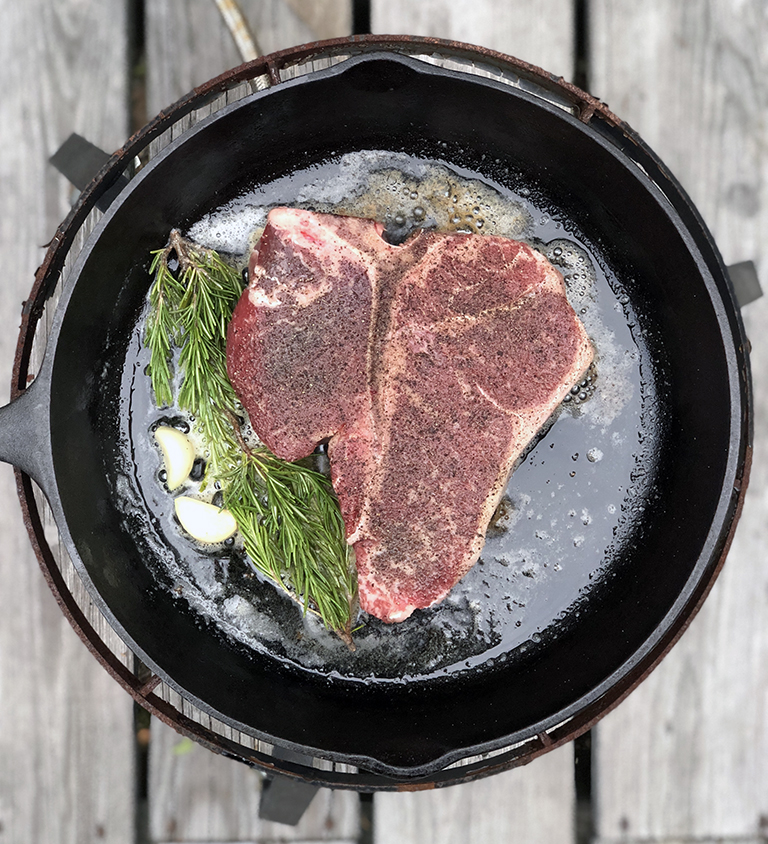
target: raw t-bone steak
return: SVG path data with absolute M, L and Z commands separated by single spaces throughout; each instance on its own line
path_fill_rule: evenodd
M 477 560 L 491 519 L 516 459 L 589 365 L 593 350 L 581 323 L 567 301 L 562 276 L 542 255 L 520 242 L 500 237 L 420 232 L 401 245 L 390 245 L 381 237 L 381 226 L 368 220 L 277 207 L 269 213 L 267 226 L 250 260 L 250 280 L 230 323 L 227 350 L 229 375 L 258 435 L 276 455 L 291 461 L 308 455 L 326 438 L 333 482 L 356 559 L 361 608 L 385 621 L 398 621 L 441 600 Z

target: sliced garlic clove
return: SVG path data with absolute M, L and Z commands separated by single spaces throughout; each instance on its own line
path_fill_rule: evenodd
M 196 456 L 195 449 L 187 436 L 176 428 L 165 426 L 159 426 L 154 433 L 163 455 L 166 474 L 166 482 L 169 489 L 173 490 L 181 486 L 188 477 L 193 466 Z
M 198 541 L 206 543 L 217 543 L 225 540 L 234 534 L 237 529 L 237 525 L 231 512 L 199 499 L 179 495 L 174 502 L 176 515 L 183 529 Z

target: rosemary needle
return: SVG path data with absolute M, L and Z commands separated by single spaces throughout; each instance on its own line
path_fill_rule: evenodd
M 203 486 L 213 478 L 221 488 L 224 504 L 235 517 L 246 551 L 255 567 L 295 597 L 308 609 L 318 613 L 325 624 L 350 644 L 351 617 L 356 585 L 340 511 L 331 484 L 325 476 L 299 464 L 282 461 L 262 446 L 250 449 L 243 442 L 239 421 L 245 414 L 228 379 L 226 369 L 226 329 L 243 288 L 240 275 L 214 252 L 186 240 L 174 229 L 165 248 L 152 253 L 150 272 L 153 276 L 144 341 L 150 352 L 149 373 L 156 402 L 161 406 L 174 404 L 191 414 L 209 452 Z M 174 397 L 172 364 L 174 347 L 179 349 L 178 364 L 181 380 L 178 395 Z

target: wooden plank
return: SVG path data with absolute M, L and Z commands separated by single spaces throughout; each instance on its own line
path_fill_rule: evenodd
M 573 748 L 568 746 L 538 760 L 527 767 L 463 786 L 409 794 L 376 794 L 374 802 L 374 832 L 376 844 L 396 844 L 467 841 L 471 830 L 472 840 L 506 843 L 569 842 L 573 840 L 574 787 Z M 571 79 L 574 63 L 573 11 L 570 0 L 548 0 L 542 3 L 480 1 L 466 4 L 427 0 L 412 4 L 406 0 L 372 0 L 372 29 L 376 33 L 425 35 L 474 43 L 513 55 Z
M 11 467 L 0 468 L 0 571 L 0 838 L 5 842 L 124 842 L 134 839 L 134 758 L 132 701 L 95 661 L 69 626 L 45 584 L 22 524 Z M 85 4 L 71 0 L 0 0 L 0 56 L 0 88 L 3 92 L 0 125 L 0 248 L 5 273 L 0 294 L 0 384 L 7 400 L 21 301 L 27 296 L 45 244 L 68 211 L 71 189 L 46 161 L 72 130 L 111 150 L 123 143 L 128 131 L 126 57 L 126 3 L 122 0 Z
M 573 76 L 575 50 L 573 33 L 574 15 L 572 0 L 540 0 L 534 4 L 516 0 L 512 2 L 499 2 L 495 0 L 475 0 L 469 3 L 447 2 L 443 0 L 421 0 L 417 3 L 406 0 L 371 0 L 371 24 L 373 32 L 381 34 L 408 34 L 444 38 L 478 45 L 512 55 L 569 79 Z
M 241 764 L 209 752 L 182 739 L 162 723 L 153 720 L 151 729 L 150 762 L 150 830 L 153 841 L 213 842 L 218 841 L 291 840 L 335 842 L 356 840 L 359 832 L 359 800 L 355 793 L 320 790 L 297 828 L 261 821 L 258 816 L 261 778 L 258 773 Z M 148 111 L 152 115 L 196 86 L 241 61 L 213 2 L 188 4 L 182 0 L 148 0 L 146 7 L 147 90 Z M 301 0 L 240 1 L 240 5 L 264 53 L 310 41 L 349 33 L 351 14 L 347 0 L 324 0 L 319 5 Z
M 600 841 L 717 839 L 763 840 L 768 822 L 768 605 L 768 572 L 764 565 L 768 528 L 768 299 L 747 306 L 743 314 L 751 342 L 756 414 L 754 461 L 744 512 L 726 566 L 698 618 L 660 667 L 619 709 L 598 726 L 596 761 L 597 832 Z M 766 180 L 768 173 L 768 139 L 765 118 L 768 95 L 768 51 L 764 36 L 768 23 L 768 7 L 760 0 L 698 0 L 688 3 L 665 0 L 638 3 L 591 0 L 590 42 L 593 52 L 591 75 L 593 91 L 636 128 L 679 178 L 707 220 L 727 263 L 755 259 L 765 288 L 768 283 Z
M 147 98 L 148 114 L 152 116 L 201 83 L 242 62 L 230 34 L 213 1 L 189 3 L 184 0 L 146 0 Z M 323 0 L 319 4 L 303 0 L 240 0 L 239 5 L 261 49 L 264 54 L 319 39 L 349 35 L 351 23 L 351 4 L 345 0 Z
M 752 837 L 717 837 L 691 838 L 686 835 L 681 837 L 675 836 L 671 837 L 667 836 L 660 838 L 636 838 L 632 837 L 610 838 L 597 838 L 593 839 L 593 844 L 601 844 L 608 841 L 616 841 L 622 844 L 764 844 L 766 838 Z
M 321 841 L 331 844 L 356 841 L 359 833 L 359 800 L 355 793 L 320 789 L 297 827 L 292 827 L 261 820 L 258 816 L 262 775 L 244 765 L 213 753 L 181 737 L 165 725 L 155 720 L 151 728 L 150 805 L 150 833 L 153 842 L 281 841 Z
M 573 789 L 573 746 L 567 745 L 533 761 L 527 766 L 472 783 L 424 792 L 395 794 L 381 793 L 374 795 L 374 844 L 406 844 L 413 841 L 422 844 L 461 844 L 468 841 L 481 841 L 485 844 L 563 844 L 573 841 L 574 794 Z

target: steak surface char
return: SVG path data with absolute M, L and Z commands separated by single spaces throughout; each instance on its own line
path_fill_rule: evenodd
M 562 277 L 543 256 L 523 243 L 500 237 L 422 232 L 398 246 L 387 244 L 375 222 L 282 208 L 271 211 L 265 231 L 250 260 L 250 280 L 230 323 L 227 352 L 229 375 L 258 435 L 276 455 L 292 461 L 311 453 L 320 441 L 327 440 L 333 482 L 356 559 L 361 608 L 386 621 L 398 621 L 441 600 L 479 558 L 488 525 L 516 460 L 592 361 L 592 346 L 566 297 Z

